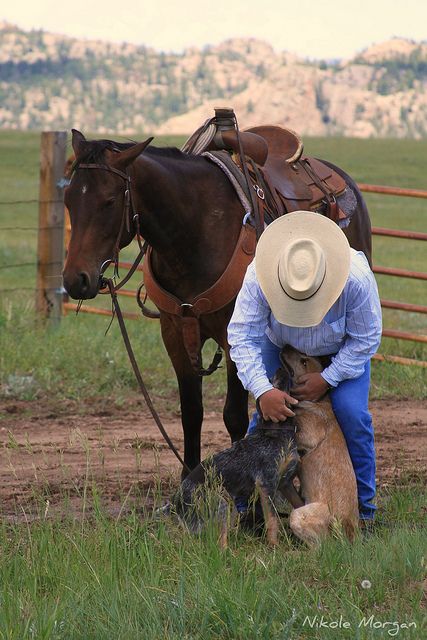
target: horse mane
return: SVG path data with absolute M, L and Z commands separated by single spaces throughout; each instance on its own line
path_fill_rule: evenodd
M 82 152 L 74 162 L 72 168 L 73 172 L 80 164 L 93 163 L 97 164 L 102 163 L 105 159 L 105 151 L 108 150 L 119 152 L 130 148 L 138 143 L 135 142 L 118 142 L 106 139 L 90 140 L 86 141 Z M 184 153 L 175 147 L 153 147 L 149 146 L 146 151 L 149 155 L 160 157 L 186 160 L 195 158 L 196 157 Z
M 97 164 L 103 162 L 105 157 L 105 150 L 117 151 L 121 151 L 132 147 L 135 143 L 133 142 L 121 143 L 106 139 L 101 139 L 99 140 L 89 140 L 84 143 L 83 149 L 78 158 L 74 162 L 71 169 L 73 171 L 77 169 L 80 164 L 93 163 Z
M 194 159 L 196 156 L 185 153 L 175 147 L 161 147 L 149 146 L 144 153 L 148 152 L 149 153 L 155 156 L 176 159 Z

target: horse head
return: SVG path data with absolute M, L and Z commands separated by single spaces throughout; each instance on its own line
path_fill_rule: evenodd
M 99 290 L 104 265 L 110 264 L 118 250 L 129 244 L 135 234 L 133 227 L 132 216 L 131 186 L 128 168 L 151 142 L 152 137 L 141 143 L 117 143 L 110 140 L 100 140 L 88 141 L 78 130 L 73 130 L 72 144 L 76 159 L 74 163 L 71 181 L 65 192 L 64 201 L 70 213 L 71 235 L 66 262 L 63 273 L 64 287 L 73 299 L 87 299 L 95 297 Z

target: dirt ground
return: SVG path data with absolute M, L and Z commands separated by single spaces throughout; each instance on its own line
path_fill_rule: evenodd
M 0 402 L 0 513 L 7 519 L 39 514 L 42 504 L 52 514 L 63 505 L 65 495 L 70 506 L 81 510 L 84 487 L 93 481 L 102 490 L 102 499 L 111 513 L 118 513 L 136 492 L 150 494 L 150 488 L 160 486 L 162 495 L 168 496 L 179 479 L 179 464 L 164 442 L 147 410 L 135 402 L 125 408 L 104 407 L 94 404 L 80 407 L 74 402 L 54 407 L 46 402 L 21 402 L 9 400 Z M 415 476 L 427 479 L 427 403 L 419 401 L 385 400 L 370 403 L 375 425 L 378 464 L 377 472 L 380 485 Z M 203 431 L 203 455 L 229 446 L 229 438 L 222 421 L 220 412 L 210 412 L 205 415 Z M 161 415 L 166 427 L 175 445 L 182 452 L 184 444 L 179 416 Z

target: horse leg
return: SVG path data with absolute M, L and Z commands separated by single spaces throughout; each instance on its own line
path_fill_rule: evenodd
M 182 333 L 177 323 L 169 315 L 161 314 L 160 321 L 162 338 L 176 374 L 179 390 L 182 423 L 184 438 L 184 461 L 190 469 L 196 468 L 200 461 L 201 437 L 201 430 L 203 418 L 202 387 L 202 378 L 194 371 L 183 343 Z M 186 478 L 187 472 L 183 468 L 182 479 Z
M 226 359 L 227 373 L 227 391 L 225 403 L 223 411 L 223 420 L 229 434 L 232 442 L 243 438 L 247 431 L 248 425 L 248 393 L 243 387 L 239 379 L 238 379 L 236 366 L 227 353 Z

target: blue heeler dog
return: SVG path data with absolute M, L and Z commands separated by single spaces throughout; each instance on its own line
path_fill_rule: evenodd
M 295 438 L 295 423 L 292 417 L 285 422 L 273 423 L 260 417 L 254 431 L 243 439 L 234 443 L 231 447 L 209 457 L 203 461 L 185 478 L 172 502 L 172 507 L 192 531 L 200 531 L 203 524 L 203 518 L 196 507 L 196 501 L 203 503 L 208 491 L 219 484 L 223 487 L 232 499 L 254 505 L 254 500 L 259 499 L 263 514 L 269 544 L 277 545 L 278 522 L 273 503 L 276 492 L 287 498 L 294 508 L 304 505 L 292 482 L 297 470 L 298 456 Z M 278 370 L 272 382 L 278 388 L 289 391 L 289 373 L 284 368 Z M 219 514 L 223 524 L 221 536 L 221 546 L 227 546 L 227 535 L 225 502 L 221 501 L 219 510 Z M 259 518 L 259 502 L 251 513 L 257 512 Z

